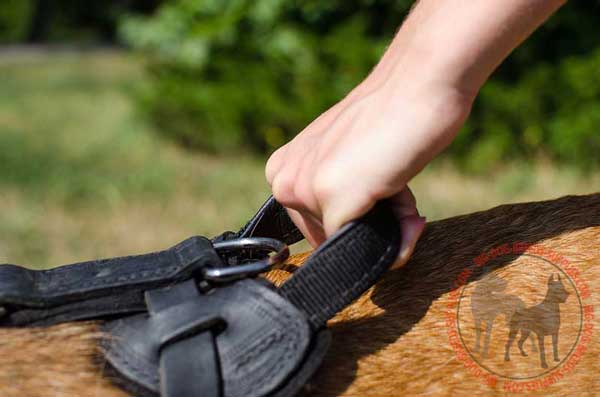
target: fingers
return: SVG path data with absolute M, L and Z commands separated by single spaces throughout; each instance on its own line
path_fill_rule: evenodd
M 344 189 L 344 194 L 332 196 L 322 193 L 317 193 L 322 211 L 322 220 L 323 226 L 326 236 L 331 236 L 344 225 L 349 222 L 356 219 L 365 214 L 375 205 L 376 200 L 372 199 L 363 191 L 357 189 L 353 190 L 348 189 Z
M 315 217 L 310 214 L 305 212 L 301 212 L 288 208 L 287 210 L 290 217 L 294 223 L 305 237 L 309 243 L 313 248 L 317 247 L 327 239 L 322 225 Z
M 414 195 L 408 186 L 389 199 L 392 204 L 393 209 L 398 219 L 399 219 L 413 215 L 420 215 L 416 206 L 416 199 Z
M 275 198 L 288 209 L 290 217 L 311 245 L 316 248 L 345 224 L 368 212 L 375 204 L 377 199 L 368 195 L 367 191 L 357 183 L 344 186 L 340 186 L 324 175 L 313 177 L 313 158 L 309 153 L 301 159 L 289 159 L 298 162 L 293 167 L 285 163 L 286 148 L 281 149 L 272 156 L 268 164 L 267 176 L 270 180 Z M 425 226 L 426 219 L 420 216 L 416 206 L 416 199 L 409 188 L 407 186 L 389 199 L 401 230 L 401 243 L 398 258 L 391 269 L 395 269 L 404 265 L 412 254 Z M 285 174 L 289 170 L 295 170 L 295 175 Z M 341 190 L 345 194 L 338 194 Z

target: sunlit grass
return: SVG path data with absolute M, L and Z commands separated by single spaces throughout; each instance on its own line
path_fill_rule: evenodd
M 143 72 L 137 60 L 119 53 L 65 53 L 54 56 L 0 63 L 0 186 L 0 261 L 51 264 L 94 256 L 114 255 L 151 249 L 161 249 L 193 233 L 216 234 L 227 228 L 237 228 L 267 194 L 262 171 L 262 161 L 246 156 L 226 159 L 188 153 L 162 140 L 134 109 L 130 94 L 143 79 Z
M 0 86 L 0 160 L 3 170 L 0 174 L 0 182 L 16 188 L 29 196 L 38 196 L 74 205 L 86 199 L 94 201 L 115 201 L 132 194 L 169 192 L 170 168 L 161 158 L 161 145 L 135 115 L 126 94 L 141 73 L 139 67 L 122 67 L 128 64 L 122 57 L 79 57 L 72 55 L 44 62 L 37 61 L 29 64 L 0 66 L 0 73 L 5 76 Z M 116 75 L 113 68 L 122 72 Z
M 122 53 L 100 52 L 96 53 L 67 53 L 23 59 L 0 59 L 0 261 L 45 266 L 93 258 L 128 254 L 165 248 L 192 234 L 212 235 L 241 226 L 268 195 L 269 191 L 263 175 L 264 159 L 240 154 L 218 157 L 197 153 L 190 153 L 163 140 L 136 111 L 130 94 L 143 79 L 143 69 L 138 61 Z M 431 220 L 482 209 L 508 202 L 536 200 L 600 190 L 600 177 L 580 175 L 576 172 L 546 163 L 510 164 L 489 175 L 466 177 L 448 162 L 440 161 L 424 171 L 412 184 L 421 212 Z

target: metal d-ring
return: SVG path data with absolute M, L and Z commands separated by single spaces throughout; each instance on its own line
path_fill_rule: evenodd
M 289 248 L 286 244 L 276 239 L 260 237 L 250 237 L 244 238 L 221 241 L 213 243 L 213 247 L 218 253 L 234 251 L 254 250 L 267 251 L 275 253 L 264 259 L 248 263 L 224 267 L 208 267 L 203 269 L 203 275 L 205 280 L 216 282 L 227 282 L 250 276 L 254 276 L 269 270 L 275 265 L 283 262 L 289 257 Z

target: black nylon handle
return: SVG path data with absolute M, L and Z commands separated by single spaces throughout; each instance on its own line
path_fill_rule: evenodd
M 278 292 L 306 314 L 312 327 L 316 329 L 323 327 L 330 318 L 360 296 L 369 288 L 386 272 L 397 257 L 399 251 L 401 234 L 399 225 L 391 208 L 387 202 L 380 202 L 367 215 L 344 226 L 315 251 L 300 269 L 280 287 Z

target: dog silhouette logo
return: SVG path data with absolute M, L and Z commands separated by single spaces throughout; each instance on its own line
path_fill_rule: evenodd
M 491 274 L 481 280 L 474 290 L 471 299 L 471 309 L 475 324 L 475 343 L 473 349 L 473 353 L 481 353 L 481 358 L 484 359 L 488 357 L 490 340 L 494 323 L 497 318 L 503 315 L 505 319 L 511 319 L 515 312 L 524 309 L 525 304 L 519 297 L 506 293 L 507 281 L 495 274 Z M 481 352 L 481 338 L 482 330 L 484 333 L 483 350 Z
M 560 361 L 558 351 L 558 342 L 560 323 L 560 304 L 565 303 L 569 295 L 559 275 L 555 281 L 552 274 L 548 280 L 548 288 L 543 301 L 535 306 L 525 308 L 521 307 L 514 311 L 510 320 L 510 329 L 505 349 L 505 361 L 510 361 L 510 349 L 513 342 L 519 331 L 521 332 L 521 336 L 518 342 L 518 347 L 522 356 L 528 356 L 523 348 L 523 344 L 532 332 L 537 336 L 540 360 L 540 364 L 542 368 L 548 368 L 545 355 L 545 336 L 551 336 L 552 340 L 553 353 L 554 361 Z
M 458 287 L 454 296 L 448 303 L 448 329 L 449 341 L 457 356 L 471 373 L 493 387 L 498 381 L 503 382 L 505 391 L 538 390 L 555 381 L 552 376 L 563 376 L 567 367 L 571 370 L 575 366 L 570 364 L 583 336 L 586 323 L 584 316 L 585 305 L 583 299 L 590 299 L 580 294 L 580 289 L 585 290 L 586 286 L 571 277 L 572 271 L 563 269 L 564 260 L 558 262 L 554 256 L 546 255 L 546 251 L 526 252 L 508 247 L 503 247 L 502 255 L 490 251 L 488 259 L 480 264 L 476 261 L 465 268 L 455 283 Z

